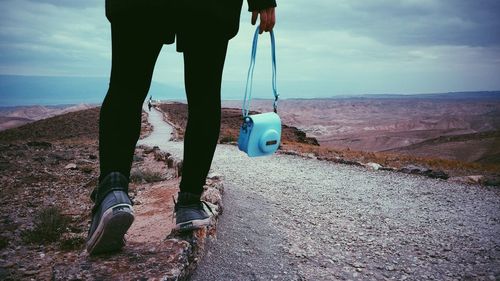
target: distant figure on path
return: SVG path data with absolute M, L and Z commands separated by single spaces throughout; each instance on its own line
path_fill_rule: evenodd
M 152 103 L 151 102 L 151 98 L 148 102 L 148 107 L 149 111 L 151 111 Z
M 92 210 L 92 220 L 86 244 L 88 253 L 96 254 L 118 250 L 124 246 L 124 236 L 135 218 L 128 194 L 129 177 L 135 147 L 140 134 L 142 105 L 148 93 L 156 60 L 163 45 L 176 42 L 176 50 L 183 53 L 185 86 L 188 105 L 188 118 L 184 141 L 183 170 L 177 202 L 175 208 L 177 229 L 190 230 L 208 225 L 211 220 L 203 208 L 200 198 L 211 163 L 219 135 L 221 112 L 221 82 L 228 41 L 238 33 L 241 8 L 243 0 L 193 1 L 138 0 L 105 0 L 106 16 L 111 24 L 112 54 L 111 76 L 108 91 L 101 108 L 99 126 L 99 143 L 100 173 L 98 186 L 92 191 L 91 198 L 95 204 Z M 260 32 L 271 31 L 275 23 L 275 0 L 247 0 L 249 9 L 252 13 L 252 25 L 260 18 Z

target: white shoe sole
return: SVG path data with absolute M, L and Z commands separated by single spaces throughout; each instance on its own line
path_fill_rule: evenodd
M 134 214 L 132 206 L 128 204 L 118 204 L 105 211 L 100 220 L 97 228 L 92 235 L 87 243 L 87 252 L 92 255 L 97 254 L 116 251 L 122 248 L 124 245 L 123 237 L 128 230 L 134 220 Z
M 174 228 L 174 230 L 179 231 L 186 231 L 198 229 L 203 227 L 208 226 L 211 224 L 211 217 L 208 217 L 208 218 L 201 220 L 194 220 L 186 222 L 176 224 L 176 225 Z

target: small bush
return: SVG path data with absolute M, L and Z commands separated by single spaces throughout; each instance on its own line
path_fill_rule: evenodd
M 72 236 L 74 237 L 68 237 L 64 239 L 62 239 L 60 244 L 60 248 L 65 251 L 77 250 L 82 248 L 85 242 L 85 238 L 77 236 Z
M 163 180 L 163 178 L 162 173 L 153 171 L 143 171 L 144 180 L 149 183 L 158 182 Z
M 161 172 L 145 170 L 135 169 L 134 168 L 131 172 L 130 177 L 130 181 L 136 183 L 141 183 L 144 181 L 148 183 L 158 182 L 163 180 L 164 178 Z
M 130 177 L 130 182 L 137 183 L 142 183 L 144 176 L 141 170 L 135 168 L 131 170 Z
M 57 241 L 66 230 L 69 224 L 70 219 L 62 214 L 59 208 L 55 207 L 49 207 L 41 210 L 35 217 L 35 225 L 33 229 L 25 231 L 22 235 L 25 242 L 30 243 L 41 243 L 43 244 Z
M 85 173 L 89 174 L 93 172 L 93 168 L 92 165 L 83 165 L 79 167 L 80 170 Z
M 236 139 L 231 136 L 224 136 L 222 137 L 221 138 L 219 142 L 221 143 L 221 144 L 234 142 L 235 140 Z
M 6 246 L 7 248 L 8 243 L 8 239 L 6 237 L 2 236 L 0 236 L 0 250 L 5 248 Z

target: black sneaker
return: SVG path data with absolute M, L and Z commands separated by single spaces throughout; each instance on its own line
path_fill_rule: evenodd
M 96 200 L 96 204 L 92 211 L 92 221 L 86 245 L 87 251 L 91 255 L 120 250 L 125 245 L 124 236 L 134 220 L 134 216 L 132 204 L 126 192 L 115 187 L 105 195 L 102 200 Z
M 211 225 L 211 216 L 208 215 L 205 209 L 205 206 L 213 215 L 213 213 L 209 205 L 205 202 L 199 200 L 199 196 L 194 196 L 190 194 L 183 193 L 179 193 L 179 201 L 175 203 L 175 211 L 176 225 L 174 230 L 181 231 L 187 231 L 201 228 L 207 226 Z

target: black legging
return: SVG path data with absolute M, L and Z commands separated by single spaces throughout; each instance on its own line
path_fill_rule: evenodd
M 134 19 L 127 19 L 123 21 L 115 21 L 111 22 L 112 42 L 112 65 L 109 89 L 102 105 L 100 113 L 99 133 L 100 181 L 111 172 L 117 171 L 129 178 L 135 147 L 140 134 L 142 105 L 150 87 L 154 66 L 163 44 L 164 37 L 157 23 L 145 21 L 138 21 Z M 180 191 L 201 194 L 212 161 L 220 130 L 221 106 L 220 96 L 222 75 L 228 41 L 224 39 L 214 39 L 209 42 L 202 40 L 197 44 L 192 44 L 185 46 L 184 55 L 184 73 L 186 93 L 188 105 L 188 120 L 184 142 L 184 155 L 182 179 L 180 185 Z

